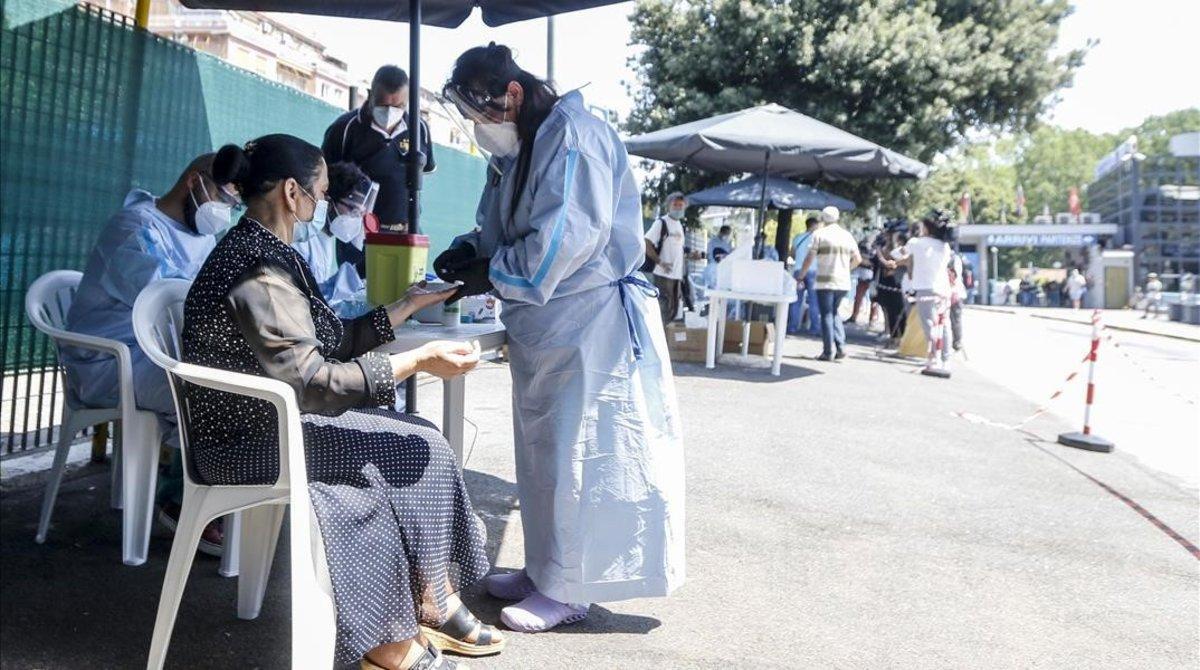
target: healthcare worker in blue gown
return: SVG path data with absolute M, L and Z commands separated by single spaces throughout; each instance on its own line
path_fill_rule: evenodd
M 66 320 L 67 330 L 120 341 L 130 348 L 135 401 L 139 409 L 151 411 L 157 416 L 163 443 L 177 450 L 179 445 L 175 411 L 165 373 L 141 351 L 134 336 L 131 311 L 139 292 L 153 281 L 164 278 L 193 279 L 216 244 L 216 238 L 230 226 L 233 209 L 240 207 L 240 199 L 214 182 L 211 169 L 214 154 L 205 154 L 192 160 L 171 188 L 159 197 L 139 188 L 128 192 L 122 207 L 106 223 L 89 255 L 83 275 Z M 118 402 L 119 384 L 116 361 L 109 355 L 65 345 L 60 353 L 65 368 L 67 400 L 73 407 L 112 407 Z M 173 532 L 182 502 L 183 472 L 180 459 L 172 457 L 157 486 L 158 519 Z M 199 546 L 202 553 L 220 556 L 222 543 L 220 522 L 213 522 L 204 530 Z
M 644 253 L 640 198 L 624 146 L 613 129 L 587 111 L 579 91 L 560 96 L 545 82 L 518 67 L 507 47 L 493 44 L 462 53 L 444 92 L 475 125 L 475 139 L 492 157 L 477 214 L 477 231 L 459 238 L 433 265 L 443 279 L 465 282 L 458 297 L 492 291 L 503 301 L 502 319 L 507 331 L 513 381 L 513 415 L 517 473 L 526 563 L 520 572 L 488 576 L 487 589 L 494 597 L 520 601 L 501 610 L 502 621 L 515 631 L 538 632 L 585 618 L 590 603 L 665 596 L 684 581 L 684 479 L 681 429 L 672 374 L 655 291 L 637 272 Z

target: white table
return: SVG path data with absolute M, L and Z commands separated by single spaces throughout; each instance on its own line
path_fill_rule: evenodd
M 478 341 L 484 354 L 499 351 L 507 340 L 505 329 L 501 323 L 477 323 L 454 326 L 419 324 L 411 322 L 395 329 L 395 340 L 375 349 L 380 352 L 389 354 L 405 352 L 436 340 Z M 460 469 L 463 465 L 464 437 L 465 375 L 443 381 L 443 433 L 456 456 Z M 410 379 L 408 383 L 415 383 L 415 379 Z
M 793 291 L 786 295 L 770 295 L 719 289 L 713 289 L 706 292 L 709 299 L 706 369 L 716 368 L 716 360 L 723 348 L 726 317 L 726 301 L 735 300 L 775 305 L 775 332 L 774 355 L 771 371 L 774 376 L 780 376 L 783 345 L 786 334 L 786 325 L 788 305 L 797 300 L 797 293 Z M 743 325 L 742 356 L 748 355 L 749 337 L 749 321 Z

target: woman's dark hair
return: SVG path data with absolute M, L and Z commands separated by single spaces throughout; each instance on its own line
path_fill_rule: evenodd
M 268 192 L 280 182 L 292 178 L 310 192 L 323 160 L 321 152 L 318 148 L 296 137 L 285 134 L 271 134 L 250 141 L 243 148 L 230 143 L 220 148 L 213 161 L 212 172 L 217 185 L 234 184 L 244 200 L 251 200 Z
M 929 236 L 944 242 L 949 242 L 952 238 L 953 232 L 949 213 L 943 210 L 935 209 L 922 218 L 922 223 Z
M 509 82 L 516 81 L 523 89 L 523 101 L 517 115 L 516 124 L 521 147 L 516 166 L 518 175 L 514 181 L 513 212 L 527 181 L 532 155 L 533 142 L 539 128 L 560 98 L 551 84 L 520 68 L 515 62 L 510 48 L 491 42 L 488 46 L 469 49 L 459 56 L 455 63 L 450 80 L 451 84 L 500 98 L 506 93 Z
M 328 165 L 328 173 L 329 185 L 327 191 L 327 198 L 334 202 L 340 201 L 352 194 L 359 185 L 370 178 L 354 163 L 343 161 Z

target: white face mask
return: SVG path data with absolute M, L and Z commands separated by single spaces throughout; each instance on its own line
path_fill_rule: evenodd
M 317 228 L 319 228 L 325 224 L 327 217 L 328 201 L 323 199 L 319 201 L 306 190 L 302 188 L 300 190 L 315 203 L 314 211 L 312 216 L 309 220 L 304 221 L 295 216 L 297 224 L 310 224 Z
M 373 108 L 372 113 L 373 119 L 377 125 L 389 131 L 399 124 L 403 120 L 405 108 L 382 105 L 378 105 Z
M 474 127 L 474 134 L 476 141 L 480 147 L 494 156 L 501 157 L 509 157 L 514 155 L 519 151 L 520 141 L 516 123 L 508 121 L 497 123 L 476 123 Z
M 668 216 L 675 220 L 680 220 L 684 218 L 685 213 L 685 209 L 672 209 L 668 211 Z
M 197 233 L 201 235 L 214 235 L 222 231 L 230 225 L 232 212 L 232 206 L 223 202 L 211 200 L 202 203 L 198 203 L 193 192 L 189 191 L 189 195 L 196 207 L 194 222 Z
M 232 212 L 232 207 L 228 204 L 211 201 L 202 204 L 197 210 L 195 216 L 195 221 L 197 232 L 202 235 L 215 235 L 227 228 L 230 224 Z
M 330 233 L 339 240 L 345 243 L 353 244 L 361 250 L 365 231 L 362 215 L 340 214 L 329 225 Z

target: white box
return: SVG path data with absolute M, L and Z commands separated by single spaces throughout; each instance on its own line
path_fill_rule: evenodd
M 787 295 L 789 282 L 793 292 L 795 288 L 794 279 L 787 272 L 783 263 L 779 261 L 738 259 L 726 258 L 718 268 L 718 286 L 733 291 L 775 296 Z

